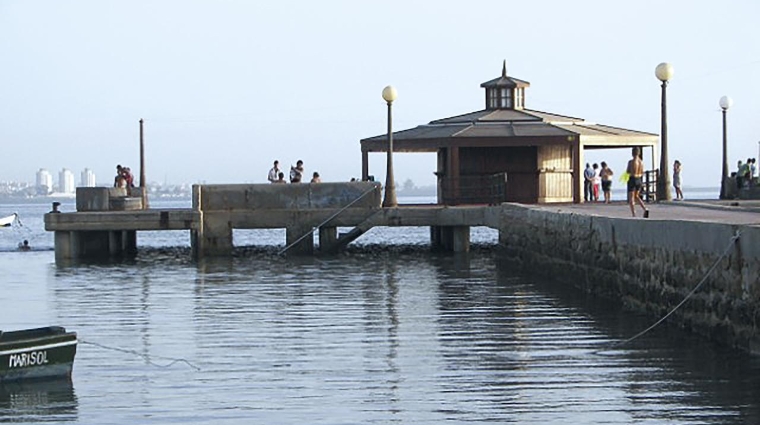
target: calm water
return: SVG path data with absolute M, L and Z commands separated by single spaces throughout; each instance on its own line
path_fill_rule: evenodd
M 134 261 L 61 267 L 55 266 L 51 235 L 42 231 L 42 214 L 50 209 L 48 204 L 0 205 L 0 215 L 18 210 L 25 226 L 0 230 L 0 323 L 2 330 L 57 324 L 79 332 L 80 342 L 72 381 L 0 387 L 0 422 L 114 424 L 152 423 L 383 424 L 493 423 L 726 424 L 760 423 L 760 361 L 705 342 L 665 326 L 630 344 L 597 353 L 609 344 L 627 338 L 649 325 L 651 321 L 620 311 L 614 304 L 583 296 L 563 285 L 519 275 L 501 262 L 494 246 L 495 233 L 480 229 L 473 235 L 478 247 L 467 256 L 434 255 L 427 251 L 427 229 L 393 229 L 368 234 L 362 245 L 336 258 L 281 258 L 274 253 L 284 245 L 284 232 L 235 232 L 236 244 L 259 246 L 237 249 L 233 258 L 197 263 L 190 261 L 187 232 L 139 233 L 140 254 Z M 16 252 L 15 245 L 26 237 L 35 249 L 31 252 Z M 404 243 L 392 249 L 378 249 L 374 244 L 389 241 Z

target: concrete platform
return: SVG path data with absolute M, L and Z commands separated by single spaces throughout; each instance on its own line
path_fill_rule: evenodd
M 760 225 L 760 201 L 744 201 L 740 200 L 720 201 L 713 201 L 701 200 L 699 201 L 676 201 L 647 204 L 650 214 L 648 219 L 643 218 L 640 206 L 636 206 L 637 217 L 632 217 L 628 204 L 624 202 L 613 202 L 609 204 L 599 203 L 567 204 L 537 205 L 532 207 L 538 210 L 556 212 L 562 212 L 616 218 L 627 218 L 633 220 L 666 220 L 689 221 L 743 225 Z

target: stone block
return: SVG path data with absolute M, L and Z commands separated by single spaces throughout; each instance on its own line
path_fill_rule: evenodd
M 76 190 L 76 208 L 78 212 L 97 211 L 105 211 L 109 210 L 109 188 L 105 187 L 78 187 Z

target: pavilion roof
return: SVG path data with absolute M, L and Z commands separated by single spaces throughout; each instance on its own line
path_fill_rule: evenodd
M 453 146 L 467 147 L 484 146 L 532 146 L 545 144 L 572 143 L 579 138 L 582 145 L 588 148 L 639 146 L 655 146 L 658 142 L 658 134 L 644 132 L 588 122 L 580 118 L 527 109 L 487 109 L 432 121 L 427 124 L 393 133 L 394 141 L 394 150 L 410 152 L 430 152 L 442 147 Z M 387 144 L 387 134 L 361 139 L 362 149 L 366 151 L 384 151 Z

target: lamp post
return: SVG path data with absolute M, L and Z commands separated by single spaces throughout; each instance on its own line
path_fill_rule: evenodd
M 672 200 L 672 196 L 670 188 L 670 179 L 668 155 L 667 134 L 667 112 L 666 89 L 668 82 L 672 77 L 674 73 L 673 65 L 667 63 L 660 63 L 655 70 L 656 77 L 662 82 L 661 109 L 661 144 L 660 167 L 657 183 L 657 201 L 664 200 L 668 201 Z
M 393 169 L 393 146 L 392 123 L 392 103 L 397 97 L 397 92 L 395 88 L 389 85 L 384 88 L 382 92 L 382 97 L 387 103 L 387 136 L 388 140 L 387 159 L 387 165 L 385 189 L 385 194 L 382 206 L 385 207 L 393 207 L 397 206 L 397 202 Z
M 728 182 L 729 170 L 727 147 L 727 110 L 731 107 L 733 102 L 731 98 L 727 96 L 722 96 L 719 101 L 719 105 L 722 110 L 722 173 L 721 186 L 720 199 L 728 199 L 729 195 L 728 190 L 729 186 Z

